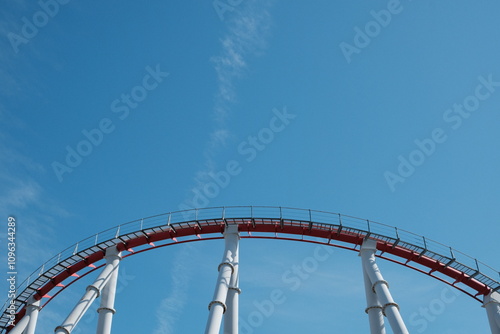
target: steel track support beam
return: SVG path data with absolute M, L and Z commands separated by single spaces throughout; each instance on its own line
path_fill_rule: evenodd
M 239 294 L 242 292 L 239 288 L 239 244 L 237 244 L 233 259 L 234 272 L 232 276 L 231 275 L 230 285 L 228 289 L 228 294 L 226 298 L 227 310 L 224 316 L 224 334 L 238 334 L 239 300 Z
M 373 286 L 368 275 L 363 266 L 363 272 L 366 298 L 367 302 L 367 307 L 365 311 L 368 314 L 370 327 L 370 334 L 386 334 L 383 311 L 382 307 L 378 299 L 376 293 L 372 289 Z
M 13 334 L 34 334 L 35 332 L 38 316 L 40 309 L 41 309 L 40 304 L 40 300 L 36 300 L 32 297 L 28 298 L 27 310 L 26 315 L 22 318 L 20 322 L 8 333 Z
M 398 304 L 395 303 L 389 290 L 388 283 L 384 279 L 376 263 L 375 257 L 376 247 L 376 241 L 372 239 L 366 239 L 363 243 L 360 251 L 363 267 L 370 280 L 372 285 L 372 289 L 375 293 L 382 307 L 383 314 L 387 317 L 394 334 L 410 334 L 400 314 Z
M 500 334 L 500 293 L 496 292 L 492 292 L 485 296 L 483 306 L 486 310 L 492 334 Z
M 218 268 L 219 272 L 216 284 L 214 295 L 212 301 L 209 305 L 209 315 L 206 327 L 205 334 L 219 334 L 223 315 L 228 310 L 226 305 L 229 287 L 231 286 L 231 279 L 234 274 L 239 244 L 239 240 L 238 225 L 227 225 L 224 232 L 225 248 L 221 263 Z M 237 334 L 237 332 L 233 332 L 232 334 Z
M 115 257 L 118 257 L 118 262 L 114 271 L 113 271 L 109 280 L 104 287 L 101 294 L 101 301 L 100 306 L 97 311 L 99 315 L 96 334 L 110 334 L 111 332 L 113 315 L 116 313 L 114 306 L 116 291 L 118 277 L 119 263 L 120 258 L 119 255 L 112 253 L 114 254 L 106 254 L 105 258 L 108 264 L 109 263 L 115 260 Z
M 97 278 L 92 284 L 87 287 L 86 292 L 65 320 L 60 326 L 56 327 L 54 332 L 57 334 L 70 334 L 76 326 L 93 302 L 100 294 L 103 288 L 108 283 L 114 272 L 118 267 L 121 258 L 121 254 L 114 245 L 106 250 L 106 265 Z

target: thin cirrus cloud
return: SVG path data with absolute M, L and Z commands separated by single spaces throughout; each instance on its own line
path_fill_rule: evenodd
M 258 56 L 263 53 L 267 45 L 267 37 L 270 27 L 271 17 L 268 10 L 270 2 L 257 1 L 248 3 L 235 10 L 234 15 L 228 23 L 228 31 L 220 41 L 221 45 L 221 50 L 220 54 L 211 58 L 217 77 L 217 87 L 214 99 L 213 115 L 215 127 L 210 134 L 204 153 L 203 168 L 194 174 L 195 188 L 201 189 L 208 182 L 210 173 L 214 172 L 217 166 L 215 157 L 217 152 L 224 147 L 231 134 L 225 124 L 230 115 L 231 105 L 235 103 L 237 99 L 235 84 L 237 79 L 243 75 L 248 66 L 248 57 L 253 56 Z
M 192 251 L 191 247 L 184 245 L 176 256 L 173 261 L 171 275 L 172 284 L 169 295 L 162 300 L 156 311 L 157 324 L 153 334 L 166 334 L 175 333 L 175 324 L 181 316 L 184 308 L 187 302 L 187 298 L 189 285 L 189 280 L 192 270 L 188 265 L 192 256 Z
M 15 184 L 11 187 L 6 187 L 4 191 L 0 196 L 0 211 L 9 214 L 15 214 L 15 211 L 21 209 L 27 208 L 29 204 L 35 203 L 39 200 L 40 192 L 40 186 L 35 182 L 16 180 L 11 179 L 10 182 Z
M 19 258 L 23 274 L 27 275 L 39 265 L 55 254 L 51 246 L 57 242 L 54 236 L 53 224 L 56 219 L 69 216 L 69 213 L 52 200 L 40 183 L 34 178 L 46 172 L 43 166 L 16 149 L 13 141 L 5 131 L 0 130 L 0 168 L 0 212 L 5 216 L 14 216 L 18 222 L 19 230 L 17 240 L 23 251 L 23 256 Z M 1 230 L 0 235 L 0 243 L 7 239 L 6 230 Z M 31 245 L 31 247 L 24 247 L 24 245 Z M 5 253 L 0 255 L 5 257 Z
M 7 214 L 14 214 L 13 210 L 25 209 L 29 204 L 37 203 L 40 199 L 41 187 L 36 181 L 24 177 L 18 176 L 20 170 L 30 173 L 43 172 L 43 167 L 15 150 L 2 143 L 0 146 L 0 155 L 2 163 L 0 166 L 0 184 L 2 185 L 0 193 L 0 210 Z M 0 137 L 8 142 L 10 138 L 4 132 L 0 132 Z
M 214 111 L 216 120 L 221 126 L 229 115 L 230 104 L 235 102 L 236 96 L 234 81 L 243 74 L 247 64 L 247 58 L 251 55 L 260 55 L 266 47 L 266 39 L 270 26 L 270 15 L 267 9 L 269 5 L 252 2 L 244 8 L 230 21 L 228 33 L 220 40 L 222 48 L 220 55 L 212 57 L 211 60 L 217 75 L 218 83 Z

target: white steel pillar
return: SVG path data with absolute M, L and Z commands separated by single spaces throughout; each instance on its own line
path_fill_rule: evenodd
M 30 297 L 27 307 L 27 311 L 26 315 L 29 316 L 29 322 L 28 322 L 26 330 L 25 329 L 24 334 L 35 334 L 35 331 L 39 312 L 41 309 L 40 304 L 40 300 L 36 300 L 32 297 Z
M 120 256 L 115 252 L 108 254 L 107 252 L 106 257 L 107 264 L 115 260 L 118 260 L 118 265 L 117 263 L 116 268 L 112 273 L 110 279 L 104 287 L 101 294 L 101 301 L 99 309 L 97 311 L 99 314 L 97 329 L 96 334 L 111 334 L 112 320 L 113 316 L 116 312 L 114 306 L 118 276 Z
M 31 296 L 28 301 L 26 314 L 19 322 L 9 333 L 12 334 L 34 334 L 35 332 L 38 315 L 41 308 L 40 305 L 40 300 L 36 300 Z
M 371 282 L 373 291 L 376 293 L 378 299 L 382 306 L 382 312 L 388 319 L 394 334 L 409 334 L 409 333 L 399 312 L 399 306 L 394 301 L 390 293 L 387 281 L 385 281 L 375 261 L 376 241 L 371 239 L 365 239 L 361 248 L 360 253 L 362 259 L 363 267 Z
M 224 316 L 224 334 L 238 334 L 238 330 L 239 304 L 239 294 L 242 292 L 239 288 L 239 244 L 237 244 L 233 259 L 234 272 L 231 277 L 230 284 L 227 296 L 226 301 L 227 310 Z
M 492 334 L 500 334 L 500 294 L 497 292 L 492 292 L 485 296 L 484 301 L 483 307 L 486 309 Z
M 367 307 L 365 311 L 369 315 L 370 333 L 373 334 L 386 334 L 383 312 L 382 307 L 375 293 L 372 288 L 372 283 L 363 266 L 363 272 L 366 298 L 367 302 Z
M 70 334 L 74 329 L 79 321 L 88 309 L 92 303 L 100 294 L 103 288 L 109 281 L 114 271 L 116 270 L 121 259 L 121 254 L 114 246 L 106 250 L 106 257 L 107 263 L 94 283 L 87 287 L 86 292 L 78 303 L 62 324 L 56 328 L 54 332 L 57 334 Z
M 30 320 L 28 315 L 25 315 L 15 326 L 9 333 L 10 334 L 22 334 L 26 328 Z
M 235 268 L 235 258 L 237 253 L 239 241 L 238 225 L 227 225 L 224 232 L 225 245 L 225 249 L 222 261 L 218 268 L 219 272 L 213 299 L 209 306 L 209 315 L 206 327 L 205 334 L 219 334 L 223 314 L 226 312 L 227 308 L 226 304 L 227 300 L 228 291 Z

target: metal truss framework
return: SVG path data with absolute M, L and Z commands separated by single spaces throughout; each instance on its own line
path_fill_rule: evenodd
M 399 307 L 394 301 L 375 261 L 376 257 L 397 263 L 435 278 L 458 289 L 481 303 L 486 310 L 492 333 L 500 334 L 500 285 L 497 271 L 456 250 L 412 233 L 390 226 L 340 214 L 300 209 L 273 207 L 221 207 L 174 212 L 133 221 L 104 231 L 85 239 L 60 253 L 45 263 L 18 287 L 19 294 L 14 301 L 15 309 L 15 326 L 10 325 L 9 300 L 4 304 L 0 318 L 0 333 L 34 334 L 39 311 L 68 286 L 99 268 L 103 268 L 97 278 L 64 322 L 54 330 L 58 334 L 69 334 L 93 301 L 101 295 L 97 333 L 110 333 L 114 306 L 114 300 L 119 262 L 129 256 L 161 247 L 199 240 L 225 239 L 226 246 L 221 264 L 213 300 L 210 304 L 206 334 L 219 333 L 223 313 L 225 332 L 236 334 L 238 326 L 238 238 L 261 238 L 300 241 L 334 246 L 359 252 L 361 259 L 366 287 L 367 309 L 371 334 L 385 334 L 384 315 L 388 320 L 394 333 L 408 333 L 399 313 Z

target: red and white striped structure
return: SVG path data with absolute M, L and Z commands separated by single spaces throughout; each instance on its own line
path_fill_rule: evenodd
M 220 264 L 213 299 L 208 302 L 209 308 L 205 334 L 218 334 L 223 325 L 225 334 L 238 334 L 238 296 L 240 292 L 238 275 L 240 238 L 261 238 L 308 242 L 332 246 L 359 252 L 364 277 L 367 303 L 366 311 L 372 334 L 384 334 L 387 320 L 394 333 L 408 333 L 397 304 L 377 264 L 376 258 L 391 261 L 430 276 L 457 289 L 481 303 L 485 307 L 492 334 L 500 334 L 500 285 L 498 272 L 463 253 L 428 239 L 400 229 L 371 221 L 333 213 L 300 209 L 273 207 L 222 207 L 173 212 L 133 221 L 96 234 L 66 249 L 45 263 L 18 287 L 19 293 L 13 302 L 15 306 L 15 326 L 9 325 L 9 300 L 4 304 L 0 318 L 0 334 L 34 334 L 38 317 L 42 308 L 72 283 L 96 271 L 98 276 L 82 293 L 82 297 L 65 319 L 53 332 L 60 334 L 70 334 L 95 300 L 100 297 L 99 317 L 96 333 L 107 334 L 111 332 L 113 315 L 116 311 L 114 301 L 120 262 L 130 256 L 162 247 L 194 241 L 225 239 L 225 250 Z

